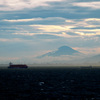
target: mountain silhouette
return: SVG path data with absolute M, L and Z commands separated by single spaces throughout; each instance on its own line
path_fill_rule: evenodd
M 86 59 L 87 62 L 93 62 L 91 63 L 96 62 L 100 62 L 100 54 L 93 56 Z
M 53 57 L 65 55 L 72 55 L 76 53 L 80 53 L 79 52 L 75 50 L 70 47 L 66 46 L 63 46 L 59 47 L 56 51 L 50 52 L 49 52 L 43 55 L 38 57 L 39 58 L 41 58 L 47 56 L 53 56 Z

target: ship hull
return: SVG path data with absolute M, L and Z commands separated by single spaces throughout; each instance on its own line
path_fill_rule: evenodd
M 28 66 L 26 65 L 11 65 L 7 68 L 28 68 Z

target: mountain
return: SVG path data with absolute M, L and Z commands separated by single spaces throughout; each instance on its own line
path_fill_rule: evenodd
M 87 62 L 100 62 L 100 54 L 87 58 Z
M 38 57 L 39 58 L 41 58 L 47 56 L 53 56 L 53 57 L 65 55 L 72 55 L 76 53 L 80 53 L 79 52 L 75 50 L 70 47 L 66 46 L 63 46 L 59 47 L 56 51 L 50 52 L 49 52 L 43 55 Z
M 75 61 L 85 66 L 86 65 L 94 65 L 92 66 L 100 65 L 100 54 L 96 55 L 92 56 L 94 55 L 84 57 L 83 59 L 79 59 L 78 61 Z

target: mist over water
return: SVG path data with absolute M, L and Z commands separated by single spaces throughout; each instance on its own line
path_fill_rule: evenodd
M 71 67 L 32 67 L 34 68 L 20 69 L 22 68 L 17 69 L 13 69 L 3 68 L 0 69 L 0 99 L 3 100 L 9 100 L 7 99 L 14 100 L 54 100 L 99 100 L 100 98 L 100 83 L 99 85 L 100 77 L 100 68 L 91 68 L 87 67 L 83 68 Z

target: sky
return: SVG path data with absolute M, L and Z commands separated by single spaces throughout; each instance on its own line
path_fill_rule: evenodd
M 0 0 L 0 63 L 7 63 L 11 61 L 15 63 L 40 63 L 55 62 L 59 61 L 60 62 L 65 61 L 71 59 L 72 59 L 72 57 L 65 56 L 57 57 L 48 57 L 40 59 L 35 58 L 40 55 L 44 54 L 48 52 L 53 51 L 60 47 L 65 45 L 77 50 L 82 53 L 86 56 L 89 55 L 93 55 L 100 54 L 100 0 L 35 0 Z M 77 58 L 75 57 L 74 57 L 75 60 Z

